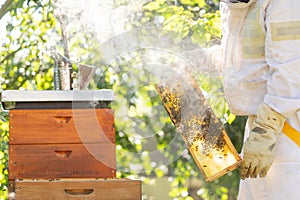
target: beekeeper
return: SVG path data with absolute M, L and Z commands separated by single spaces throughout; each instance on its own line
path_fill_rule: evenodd
M 295 200 L 300 200 L 300 150 L 299 144 L 300 132 L 300 14 L 299 10 L 300 0 L 221 0 L 220 7 L 223 35 L 221 45 L 204 50 L 199 49 L 185 54 L 192 63 L 199 66 L 204 66 L 201 70 L 212 70 L 221 68 L 221 72 L 223 76 L 225 97 L 232 113 L 239 115 L 249 115 L 246 127 L 243 151 L 243 159 L 240 170 L 241 179 L 239 193 L 239 200 L 280 200 L 284 199 Z M 286 124 L 289 129 L 295 129 L 293 133 L 294 140 L 281 131 Z M 199 59 L 200 55 L 206 55 Z

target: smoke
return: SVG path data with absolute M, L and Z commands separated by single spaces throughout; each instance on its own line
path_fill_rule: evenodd
M 114 36 L 122 33 L 126 31 L 130 31 L 130 21 L 139 14 L 138 13 L 142 11 L 142 5 L 150 0 L 118 1 L 94 0 L 78 0 L 74 1 L 70 0 L 55 0 L 53 3 L 56 8 L 55 11 L 55 15 L 58 19 L 64 17 L 65 23 L 69 24 L 68 25 L 68 32 L 75 29 L 77 33 L 78 32 L 86 31 L 95 33 L 99 42 L 103 42 Z
M 131 157 L 140 159 L 147 151 L 153 162 L 168 165 L 186 153 L 186 149 L 178 149 L 178 143 L 180 143 L 180 135 L 176 134 L 171 142 L 168 144 L 173 151 L 169 153 L 174 155 L 172 159 L 166 158 L 164 154 L 157 149 L 157 143 L 156 136 L 166 124 L 162 123 L 161 117 L 166 115 L 164 108 L 161 106 L 152 106 L 150 110 L 145 104 L 146 98 L 136 97 L 136 107 L 132 107 L 128 108 L 127 99 L 123 96 L 130 94 L 141 93 L 145 92 L 150 85 L 156 85 L 155 81 L 166 84 L 173 83 L 176 81 L 186 85 L 185 88 L 191 88 L 191 85 L 185 82 L 187 67 L 197 70 L 182 54 L 183 51 L 190 50 L 196 46 L 188 39 L 184 40 L 179 43 L 175 43 L 172 37 L 172 33 L 167 34 L 162 32 L 160 28 L 144 26 L 138 27 L 134 26 L 133 21 L 138 21 L 142 16 L 142 7 L 149 0 L 136 0 L 132 1 L 128 0 L 120 1 L 92 0 L 54 0 L 55 11 L 55 15 L 60 22 L 63 30 L 66 34 L 67 42 L 71 40 L 81 39 L 83 34 L 93 34 L 97 41 L 97 50 L 100 55 L 101 62 L 97 62 L 111 67 L 116 77 L 120 77 L 114 89 L 115 99 L 119 107 L 114 116 L 116 121 L 127 121 L 126 129 L 123 134 L 131 134 L 128 138 L 138 144 L 145 140 L 148 145 L 143 147 L 145 151 L 140 153 L 127 152 L 126 157 Z M 140 124 L 143 124 L 138 115 L 134 116 L 133 112 L 139 112 L 148 116 L 150 123 L 141 128 Z M 125 94 L 120 89 L 123 85 L 130 86 L 130 90 Z M 191 105 L 186 108 L 182 108 L 183 111 L 188 112 L 195 107 Z M 81 134 L 80 123 L 77 128 L 79 134 Z M 99 82 L 95 77 L 94 82 Z M 149 98 L 148 103 L 151 103 L 151 98 Z M 193 97 L 193 91 L 189 93 Z M 199 110 L 203 109 L 200 104 Z M 120 66 L 127 66 L 125 69 Z M 93 150 L 89 149 L 92 155 Z M 74 52 L 70 52 L 71 57 Z M 186 116 L 181 116 L 183 120 Z

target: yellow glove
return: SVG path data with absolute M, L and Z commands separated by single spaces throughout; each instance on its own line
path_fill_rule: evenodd
M 282 129 L 286 118 L 266 105 L 261 105 L 257 112 L 257 118 L 253 121 L 252 129 L 244 145 L 244 153 L 240 173 L 242 179 L 249 178 L 255 178 L 259 175 L 261 177 L 265 177 L 273 161 L 274 153 L 274 148 L 277 141 L 278 136 Z

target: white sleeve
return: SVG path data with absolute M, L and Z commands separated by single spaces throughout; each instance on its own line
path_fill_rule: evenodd
M 207 48 L 198 48 L 194 50 L 190 51 L 186 51 L 182 53 L 182 54 L 184 58 L 194 69 L 194 70 L 198 71 L 202 73 L 216 74 L 220 74 L 221 70 L 222 63 L 223 57 L 223 50 L 220 45 L 214 45 L 214 46 Z
M 268 80 L 267 87 L 267 93 L 264 99 L 265 103 L 288 118 L 300 110 L 300 13 L 297 7 L 300 7 L 300 1 L 293 1 L 295 5 L 289 5 L 290 10 L 284 10 L 283 0 L 272 3 L 272 9 L 267 10 L 266 27 L 267 27 L 266 44 L 266 60 L 271 69 L 272 74 Z M 278 13 L 282 13 L 279 16 Z

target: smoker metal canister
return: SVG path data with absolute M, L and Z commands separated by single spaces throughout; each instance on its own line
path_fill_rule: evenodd
M 54 74 L 54 89 L 57 90 L 71 90 L 72 88 L 72 80 L 71 76 L 72 72 L 72 65 L 69 63 L 68 63 L 61 61 L 56 61 L 55 59 Z

